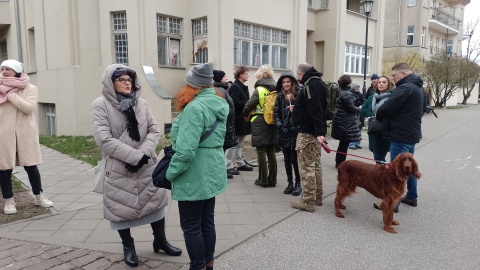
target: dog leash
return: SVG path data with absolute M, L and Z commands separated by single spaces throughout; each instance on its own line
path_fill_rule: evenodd
M 321 145 L 326 152 L 329 153 L 332 151 L 337 153 L 347 155 L 356 157 L 373 161 L 377 163 L 378 164 L 387 164 L 383 161 L 377 160 L 370 158 L 365 157 L 353 154 L 351 154 L 339 151 L 334 150 L 329 148 L 329 147 L 326 142 L 322 143 L 321 144 Z

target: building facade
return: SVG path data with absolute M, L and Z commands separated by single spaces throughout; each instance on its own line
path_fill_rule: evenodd
M 446 53 L 454 57 L 462 57 L 463 26 L 464 12 L 465 7 L 470 3 L 470 0 L 392 0 L 386 2 L 385 15 L 385 23 L 383 60 L 383 73 L 389 74 L 390 70 L 394 63 L 402 61 L 410 64 L 415 70 L 420 72 L 424 62 L 434 55 Z M 460 90 L 458 93 L 447 101 L 447 106 L 456 105 L 458 101 L 464 100 Z M 477 103 L 477 99 L 472 97 L 470 103 Z M 477 96 L 473 92 L 471 96 Z
M 271 0 L 257 1 L 249 0 L 241 2 L 230 0 L 136 0 L 0 0 L 0 60 L 16 59 L 24 63 L 25 71 L 39 90 L 38 120 L 40 133 L 50 135 L 90 135 L 92 131 L 90 112 L 90 103 L 100 95 L 102 71 L 111 63 L 124 63 L 136 70 L 142 85 L 142 98 L 147 100 L 160 126 L 172 122 L 172 99 L 185 84 L 184 79 L 188 70 L 197 63 L 212 62 L 215 68 L 224 70 L 231 81 L 236 66 L 245 65 L 249 67 L 251 76 L 247 84 L 252 92 L 255 81 L 253 74 L 261 64 L 271 64 L 275 71 L 277 79 L 282 72 L 295 69 L 300 62 L 310 62 L 325 74 L 324 79 L 335 80 L 343 73 L 351 74 L 356 82 L 363 81 L 363 52 L 365 29 L 365 18 L 361 10 L 360 0 L 336 1 L 314 0 Z M 376 0 L 370 19 L 367 74 L 381 71 L 383 45 L 383 17 L 386 0 Z

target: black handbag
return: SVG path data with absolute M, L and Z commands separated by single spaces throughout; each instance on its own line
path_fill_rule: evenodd
M 156 187 L 167 189 L 171 190 L 171 183 L 166 177 L 166 173 L 172 158 L 176 151 L 169 145 L 163 149 L 164 153 L 164 157 L 159 161 L 154 170 L 152 174 L 153 185 Z M 213 126 L 206 133 L 201 136 L 199 143 L 203 142 L 206 139 L 212 134 L 216 127 L 218 123 L 218 118 Z
M 368 129 L 367 133 L 370 135 L 375 135 L 382 134 L 383 130 L 383 122 L 380 121 L 375 118 L 375 116 L 371 117 L 370 117 L 368 121 Z

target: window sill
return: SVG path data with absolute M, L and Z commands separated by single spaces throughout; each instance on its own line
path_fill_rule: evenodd
M 187 68 L 183 66 L 158 66 L 158 68 L 162 68 L 175 69 L 179 69 L 186 70 Z

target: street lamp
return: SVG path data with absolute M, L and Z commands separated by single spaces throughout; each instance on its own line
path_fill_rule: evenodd
M 364 96 L 366 95 L 366 82 L 367 62 L 367 55 L 368 47 L 367 49 L 368 41 L 368 26 L 369 16 L 371 12 L 373 5 L 374 1 L 372 0 L 360 0 L 360 3 L 363 7 L 364 12 L 366 16 L 366 25 L 365 44 L 364 67 L 363 68 L 364 74 L 363 87 L 362 91 Z

